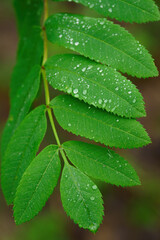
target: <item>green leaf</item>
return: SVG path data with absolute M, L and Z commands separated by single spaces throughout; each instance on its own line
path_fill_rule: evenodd
M 112 114 L 88 105 L 85 103 L 68 95 L 61 95 L 51 100 L 50 106 L 52 107 L 57 120 L 61 126 L 63 128 L 77 135 L 83 136 L 98 142 L 104 143 L 106 145 L 113 146 L 121 148 L 134 148 L 141 147 L 150 143 L 150 139 L 144 129 L 140 123 L 133 119 L 127 119 L 116 116 Z
M 34 65 L 41 65 L 42 58 L 43 52 L 43 41 L 40 34 L 41 34 L 41 29 L 35 28 L 30 28 L 30 34 L 27 38 L 23 37 L 20 39 L 18 52 L 16 65 L 13 71 L 11 81 L 11 90 L 10 94 L 11 102 L 13 101 L 19 90 L 19 89 L 23 87 L 24 83 L 31 73 L 32 69 Z
M 45 112 L 46 107 L 43 105 L 36 108 L 28 115 L 26 117 L 19 126 L 12 137 L 9 143 L 5 153 L 4 160 L 2 163 L 1 175 L 1 179 L 2 189 L 8 204 L 12 203 L 15 195 L 16 189 L 23 174 L 26 169 L 35 156 L 38 150 L 40 144 L 45 134 L 47 125 L 46 119 Z
M 103 202 L 101 198 L 101 194 L 100 192 L 94 183 L 85 175 L 77 169 L 73 167 L 68 164 L 65 164 L 62 174 L 60 185 L 61 198 L 64 209 L 71 219 L 81 227 L 85 229 L 88 229 L 93 232 L 96 232 L 99 226 L 102 221 L 103 211 Z
M 56 55 L 52 57 L 46 62 L 45 66 L 47 79 L 51 86 L 56 89 L 66 92 L 90 104 L 95 106 L 117 114 L 121 116 L 131 117 L 133 118 L 145 116 L 144 103 L 141 95 L 134 85 L 122 75 L 111 68 L 95 62 L 81 56 L 75 55 Z
M 23 0 L 14 0 L 13 2 L 17 18 L 18 29 L 21 36 L 22 35 L 29 35 L 31 26 L 36 26 L 40 25 L 41 16 L 43 11 L 43 0 Z
M 2 138 L 1 151 L 3 157 L 5 152 L 5 151 L 10 140 L 16 129 L 24 118 L 28 112 L 31 106 L 31 105 L 35 98 L 37 94 L 39 88 L 40 80 L 40 73 L 41 69 L 39 65 L 35 65 L 32 69 L 31 71 L 24 80 L 24 84 L 19 87 L 18 91 L 13 100 L 11 103 L 9 118 L 7 122 L 3 132 Z
M 13 71 L 11 81 L 11 85 L 10 98 L 11 106 L 9 118 L 3 134 L 1 150 L 2 160 L 8 143 L 16 128 L 24 118 L 28 112 L 31 105 L 35 97 L 38 90 L 39 84 L 39 69 L 41 64 L 43 51 L 43 41 L 41 37 L 41 32 L 40 23 L 41 15 L 43 8 L 43 0 L 35 0 L 34 2 L 26 0 L 23 1 L 19 0 L 14 0 L 14 3 L 17 16 L 17 20 L 19 28 L 20 38 L 18 47 L 17 60 L 16 65 Z M 22 98 L 20 103 L 19 96 Z
M 144 77 L 157 76 L 158 72 L 155 66 L 152 58 L 148 52 L 139 42 L 134 39 L 134 37 L 123 28 L 116 24 L 113 24 L 113 22 L 100 18 L 95 18 L 85 17 L 80 15 L 76 15 L 60 13 L 49 17 L 45 24 L 48 40 L 78 52 L 83 55 L 90 58 L 102 63 L 109 65 L 125 73 L 125 72 L 133 76 Z
M 11 84 L 11 102 L 21 86 L 24 83 L 25 79 L 30 72 L 32 68 L 35 64 L 41 65 L 42 58 L 43 52 L 43 41 L 41 37 L 41 17 L 43 10 L 43 0 L 34 0 L 34 4 L 32 0 L 14 0 L 13 2 L 15 9 L 20 37 L 18 48 L 17 58 L 17 62 L 12 75 Z
M 96 0 L 89 1 L 87 0 L 72 0 L 73 1 L 77 3 L 80 3 L 92 9 L 105 16 L 110 16 L 108 17 L 114 18 L 121 21 L 129 22 L 144 23 L 142 22 L 156 21 L 160 20 L 160 14 L 158 8 L 155 4 L 153 0 L 141 0 L 137 1 L 133 0 L 100 0 L 102 1 Z M 63 0 L 52 0 L 55 1 L 65 1 Z M 70 2 L 71 0 L 67 0 Z
M 70 161 L 77 167 L 82 171 L 91 177 L 119 186 L 119 185 L 124 186 L 131 186 L 140 185 L 140 182 L 138 177 L 135 171 L 129 163 L 113 151 L 109 149 L 94 145 L 78 141 L 69 141 L 64 143 L 63 142 L 63 147 Z
M 33 218 L 42 208 L 45 204 L 47 200 L 52 193 L 54 189 L 57 184 L 60 173 L 61 167 L 60 160 L 58 154 L 58 146 L 50 145 L 43 150 L 31 163 L 24 173 L 17 189 L 17 190 L 14 202 L 14 215 L 16 224 L 20 224 L 29 220 Z

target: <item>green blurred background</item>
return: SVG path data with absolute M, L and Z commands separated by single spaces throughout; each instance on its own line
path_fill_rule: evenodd
M 147 117 L 139 120 L 145 127 L 149 133 L 153 143 L 144 148 L 133 150 L 115 150 L 123 156 L 134 166 L 138 173 L 142 182 L 142 186 L 130 188 L 120 188 L 99 182 L 97 183 L 103 195 L 105 212 L 103 223 L 98 231 L 95 235 L 86 230 L 80 229 L 65 214 L 60 200 L 59 185 L 57 187 L 41 213 L 31 221 L 20 226 L 16 226 L 12 217 L 12 208 L 7 206 L 0 189 L 0 240 L 76 240 L 80 239 L 87 240 L 160 240 L 160 84 L 159 77 L 156 78 L 142 79 L 129 78 L 137 85 L 144 97 L 146 103 Z M 1 31 L 0 44 L 0 136 L 9 112 L 9 86 L 12 70 L 15 63 L 18 39 L 16 27 L 16 22 L 11 0 L 0 0 L 0 27 Z M 157 66 L 160 70 L 160 22 L 155 22 L 144 24 L 130 24 L 120 23 L 125 27 L 150 51 L 154 58 Z M 50 7 L 49 5 L 50 14 L 56 12 L 67 12 L 80 13 L 85 15 L 97 17 L 98 16 L 95 12 L 88 9 L 79 4 L 69 3 L 54 3 L 50 0 Z M 62 130 L 57 123 L 57 127 L 60 134 L 61 142 L 70 139 L 81 139 Z M 49 44 L 49 55 L 64 52 L 70 52 L 70 51 L 56 45 Z M 49 143 L 55 142 L 49 127 L 47 134 L 41 146 L 41 149 Z M 44 94 L 42 86 L 33 107 L 44 101 Z M 51 94 L 55 96 L 59 93 L 51 89 Z M 158 0 L 157 4 L 160 8 L 160 1 Z

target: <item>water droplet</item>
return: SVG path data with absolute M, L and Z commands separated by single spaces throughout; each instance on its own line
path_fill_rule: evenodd
M 75 94 L 79 93 L 78 92 L 78 89 L 74 89 L 73 92 Z
M 68 95 L 69 94 L 72 92 L 72 88 L 68 88 L 67 91 Z
M 93 197 L 90 197 L 91 202 L 92 201 L 96 198 L 92 196 Z
M 94 190 L 98 188 L 96 187 L 98 186 L 94 185 L 92 187 Z
M 83 90 L 83 94 L 86 95 L 87 94 L 87 90 Z
M 92 224 L 89 228 L 90 230 L 94 232 L 95 231 L 97 230 L 97 224 L 93 223 L 95 224 Z
M 102 104 L 102 99 L 99 99 L 98 102 L 100 104 Z

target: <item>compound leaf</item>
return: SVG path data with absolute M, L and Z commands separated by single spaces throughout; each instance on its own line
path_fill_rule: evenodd
M 156 21 L 160 20 L 160 14 L 158 8 L 154 2 L 153 0 L 142 0 L 138 1 L 132 0 L 100 0 L 102 1 L 96 0 L 89 1 L 87 0 L 72 0 L 73 1 L 77 3 L 80 3 L 92 9 L 105 16 L 110 16 L 108 17 L 114 18 L 121 21 L 129 22 L 144 23 L 142 22 Z M 65 1 L 63 0 L 53 0 L 56 1 Z M 70 2 L 71 0 L 67 0 Z
M 62 174 L 60 185 L 61 198 L 64 209 L 71 219 L 81 227 L 85 229 L 88 229 L 93 232 L 96 232 L 99 226 L 102 221 L 103 211 L 103 203 L 100 192 L 96 186 L 90 179 L 90 178 L 77 169 L 73 167 L 68 164 L 65 164 Z
M 40 144 L 45 134 L 47 125 L 45 113 L 46 106 L 42 105 L 33 110 L 30 114 L 25 117 L 25 118 L 16 130 L 9 143 L 2 163 L 1 175 L 1 179 L 2 189 L 8 204 L 12 204 L 16 191 L 16 189 L 23 174 L 26 169 L 35 156 L 38 150 Z
M 40 80 L 40 70 L 41 70 L 40 66 L 36 65 L 32 68 L 32 70 L 31 71 L 25 79 L 24 84 L 19 87 L 18 91 L 13 100 L 11 103 L 11 105 L 9 117 L 3 132 L 1 148 L 2 156 L 4 156 L 5 151 L 10 140 L 16 129 L 24 118 L 28 112 L 31 106 L 31 105 L 35 98 L 37 94 L 39 88 Z
M 58 154 L 58 146 L 50 145 L 43 150 L 31 163 L 24 173 L 17 189 L 17 190 L 14 202 L 14 215 L 16 224 L 20 224 L 29 220 L 33 218 L 42 208 L 53 191 L 57 184 L 60 173 L 61 167 L 60 160 Z
M 88 105 L 85 103 L 68 95 L 61 95 L 51 100 L 50 106 L 52 107 L 57 120 L 61 126 L 63 128 L 77 135 L 83 136 L 98 142 L 104 143 L 106 145 L 113 146 L 121 148 L 132 148 L 141 147 L 150 143 L 150 139 L 144 129 L 140 123 L 133 119 L 127 119 L 116 116 L 112 114 L 96 108 Z
M 129 163 L 113 151 L 109 149 L 78 141 L 69 141 L 64 143 L 63 142 L 63 147 L 70 161 L 77 167 L 82 171 L 91 177 L 104 181 L 108 183 L 114 184 L 118 186 L 131 186 L 140 185 L 140 182 L 138 177 L 135 171 Z
M 123 73 L 127 73 L 133 76 L 144 77 L 157 76 L 158 72 L 156 68 L 152 58 L 148 52 L 139 42 L 135 40 L 133 36 L 120 26 L 112 22 L 105 19 L 85 17 L 80 15 L 67 14 L 63 13 L 59 13 L 49 17 L 45 24 L 48 40 L 78 52 L 83 55 L 90 58 L 102 63 L 109 65 L 123 72 Z
M 45 66 L 47 79 L 51 86 L 56 89 L 66 92 L 90 104 L 95 106 L 117 114 L 121 116 L 131 117 L 133 118 L 145 116 L 144 103 L 141 95 L 133 84 L 123 76 L 112 68 L 99 64 L 84 57 L 76 55 L 71 55 L 67 54 L 65 55 L 56 55 L 52 57 L 46 62 Z

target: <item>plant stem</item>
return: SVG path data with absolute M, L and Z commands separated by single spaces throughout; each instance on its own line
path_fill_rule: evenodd
M 48 0 L 44 0 L 44 15 L 43 24 L 44 24 L 48 17 Z
M 43 79 L 44 84 L 45 96 L 46 105 L 48 106 L 50 102 L 50 97 L 48 83 L 46 77 L 46 73 L 44 69 L 42 69 L 42 73 Z
M 45 100 L 46 102 L 48 115 L 53 132 L 58 146 L 60 150 L 60 152 L 65 163 L 68 164 L 68 161 L 65 154 L 63 149 L 61 148 L 61 144 L 58 135 L 55 125 L 53 117 L 51 108 L 49 107 L 50 99 L 49 86 L 47 81 L 46 74 L 44 66 L 45 62 L 47 61 L 48 55 L 47 37 L 45 28 L 44 25 L 42 29 L 43 29 L 44 43 L 44 49 L 42 65 L 42 73 L 44 85 L 45 95 Z M 44 0 L 44 14 L 43 25 L 48 17 L 48 0 Z
M 63 159 L 66 165 L 67 163 L 68 165 L 68 161 L 65 154 L 64 150 L 61 148 L 60 147 L 60 152 Z
M 48 56 L 48 52 L 47 39 L 45 27 L 43 27 L 44 44 L 44 49 L 42 65 L 42 73 L 44 85 L 45 95 L 45 99 L 47 107 L 47 110 L 49 118 L 54 135 L 57 143 L 59 147 L 61 146 L 60 142 L 55 126 L 53 118 L 51 109 L 49 108 L 50 98 L 49 88 L 48 83 L 46 78 L 46 74 L 45 70 L 44 65 L 47 60 Z M 44 21 L 42 22 L 46 23 L 45 22 L 48 17 L 48 0 L 44 0 Z
M 50 108 L 48 108 L 48 114 L 52 129 L 57 143 L 60 148 L 61 146 L 60 141 L 56 130 L 53 118 L 52 113 Z

